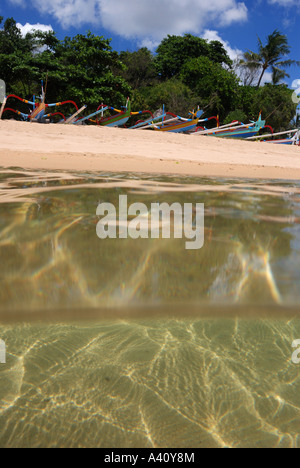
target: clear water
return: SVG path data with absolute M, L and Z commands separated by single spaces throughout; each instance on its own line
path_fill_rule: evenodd
M 292 341 L 300 338 L 299 302 L 300 296 L 300 184 L 296 182 L 264 181 L 144 176 L 140 174 L 79 174 L 31 172 L 18 169 L 0 170 L 0 338 L 6 342 L 7 362 L 0 365 L 0 447 L 63 447 L 300 447 L 300 366 L 292 363 Z M 100 240 L 96 234 L 96 207 L 101 200 L 118 205 L 119 194 L 128 194 L 128 202 L 205 203 L 205 245 L 200 251 L 186 251 L 183 240 L 119 240 Z

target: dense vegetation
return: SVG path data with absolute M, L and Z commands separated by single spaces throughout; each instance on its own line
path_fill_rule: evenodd
M 205 110 L 207 116 L 219 114 L 221 120 L 226 122 L 236 119 L 246 121 L 256 119 L 261 110 L 271 126 L 279 130 L 287 129 L 296 112 L 296 107 L 291 98 L 293 91 L 284 84 L 279 84 L 281 78 L 287 76 L 285 68 L 294 62 L 287 59 L 290 50 L 286 38 L 277 31 L 270 35 L 265 46 L 259 41 L 259 52 L 245 52 L 243 59 L 233 64 L 222 44 L 217 41 L 209 42 L 203 39 L 187 34 L 183 36 L 169 36 L 162 41 L 154 55 L 146 47 L 134 52 L 125 51 L 118 53 L 113 50 L 108 39 L 89 33 L 59 40 L 54 33 L 32 32 L 23 37 L 14 20 L 10 18 L 5 21 L 0 16 L 0 76 L 7 84 L 7 92 L 19 95 L 27 99 L 40 94 L 40 80 L 48 75 L 47 102 L 56 102 L 68 99 L 76 101 L 78 105 L 87 104 L 92 112 L 102 102 L 115 106 L 123 106 L 128 95 L 132 100 L 133 110 L 149 109 L 153 111 L 165 104 L 167 109 L 173 112 L 184 115 L 198 105 Z M 273 72 L 273 83 L 259 86 L 265 72 L 270 66 Z M 25 104 L 10 102 L 10 107 L 14 106 L 20 110 L 29 111 Z

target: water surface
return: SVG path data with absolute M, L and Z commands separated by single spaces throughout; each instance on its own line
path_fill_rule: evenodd
M 83 174 L 33 172 L 17 169 L 3 170 L 0 174 L 0 337 L 7 346 L 7 364 L 0 364 L 0 446 L 117 447 L 298 447 L 300 426 L 299 367 L 291 362 L 293 340 L 300 339 L 299 303 L 300 293 L 300 184 L 295 182 L 240 180 L 150 176 L 139 174 Z M 117 205 L 119 194 L 128 194 L 128 203 L 142 202 L 149 206 L 153 202 L 205 203 L 205 245 L 200 251 L 186 251 L 183 239 L 114 239 L 100 240 L 96 234 L 98 204 L 105 201 Z

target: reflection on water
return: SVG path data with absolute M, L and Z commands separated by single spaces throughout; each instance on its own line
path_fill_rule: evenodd
M 0 175 L 0 335 L 7 347 L 7 365 L 0 365 L 0 446 L 195 447 L 286 447 L 299 446 L 300 418 L 299 367 L 291 362 L 293 340 L 300 338 L 300 321 L 297 317 L 300 294 L 300 184 L 292 182 L 153 177 L 137 175 L 40 173 L 17 170 L 3 170 Z M 186 251 L 183 240 L 99 240 L 96 234 L 98 202 L 111 202 L 117 207 L 120 193 L 128 195 L 128 203 L 174 202 L 205 203 L 205 245 L 200 251 Z

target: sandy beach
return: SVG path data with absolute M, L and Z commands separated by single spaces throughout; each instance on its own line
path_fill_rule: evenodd
M 147 130 L 131 130 L 115 128 L 88 126 L 47 125 L 12 121 L 0 121 L 0 167 L 17 167 L 29 169 L 89 171 L 136 172 L 159 174 L 175 174 L 200 176 L 262 178 L 275 179 L 300 180 L 300 146 L 271 145 L 266 143 L 218 139 L 210 137 L 156 132 Z

